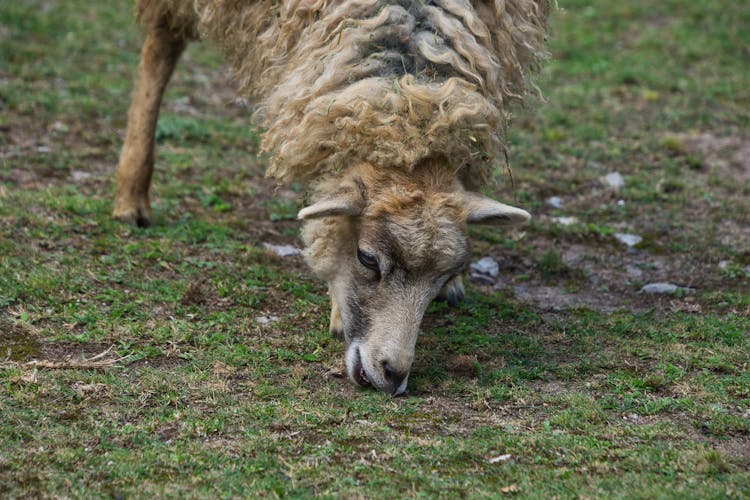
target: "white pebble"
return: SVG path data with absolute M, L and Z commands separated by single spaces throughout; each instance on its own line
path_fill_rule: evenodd
M 615 190 L 618 190 L 625 186 L 625 181 L 622 175 L 618 172 L 611 172 L 602 178 L 605 185 Z
M 637 245 L 643 241 L 643 238 L 639 235 L 627 233 L 615 233 L 614 236 L 618 241 L 630 247 Z
M 275 322 L 279 320 L 278 316 L 271 315 L 269 316 L 260 316 L 256 318 L 255 318 L 258 323 L 262 325 L 266 325 Z
M 562 208 L 564 204 L 561 198 L 557 196 L 552 196 L 546 200 L 547 204 L 553 207 L 553 208 L 560 209 Z
M 560 217 L 554 217 L 552 218 L 553 222 L 563 226 L 569 226 L 579 222 L 578 218 L 573 216 L 562 216 Z
M 646 285 L 641 288 L 640 292 L 650 294 L 674 294 L 681 288 L 675 284 L 663 282 L 658 283 L 651 283 Z
M 86 180 L 93 176 L 92 175 L 92 174 L 88 172 L 76 170 L 75 170 L 71 172 L 71 176 L 74 182 L 78 182 Z
M 495 278 L 499 273 L 499 265 L 493 258 L 489 257 L 484 257 L 476 262 L 471 264 L 471 270 L 477 273 L 489 276 Z
M 512 458 L 512 454 L 505 454 L 495 457 L 491 458 L 487 461 L 491 464 L 508 461 Z

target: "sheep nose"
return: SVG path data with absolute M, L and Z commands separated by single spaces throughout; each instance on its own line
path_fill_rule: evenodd
M 402 388 L 401 386 L 403 382 L 409 374 L 409 370 L 401 370 L 394 368 L 392 364 L 384 360 L 383 365 L 385 379 L 391 384 L 392 388 L 392 394 L 397 395 Z

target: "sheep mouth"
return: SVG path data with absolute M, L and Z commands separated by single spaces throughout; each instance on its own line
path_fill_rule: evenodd
M 354 375 L 355 380 L 357 384 L 363 387 L 369 387 L 373 385 L 368 378 L 365 370 L 362 364 L 361 357 L 360 353 L 358 348 L 357 348 L 352 371 Z

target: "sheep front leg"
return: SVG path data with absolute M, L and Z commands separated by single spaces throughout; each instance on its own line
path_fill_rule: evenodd
M 117 187 L 113 215 L 117 219 L 143 227 L 148 226 L 151 220 L 151 209 L 149 199 L 149 188 L 153 170 L 154 156 L 155 132 L 162 96 L 180 55 L 187 44 L 186 40 L 165 28 L 160 27 L 151 30 L 147 35 L 142 49 L 140 62 L 137 72 L 132 102 L 129 110 L 127 131 L 117 170 Z
M 465 299 L 465 294 L 461 275 L 457 275 L 447 281 L 438 294 L 437 300 L 446 300 L 450 306 L 456 306 Z
M 329 330 L 332 336 L 337 339 L 343 341 L 345 340 L 344 330 L 343 323 L 338 305 L 334 296 L 331 292 L 329 286 L 329 293 L 331 300 L 331 310 Z

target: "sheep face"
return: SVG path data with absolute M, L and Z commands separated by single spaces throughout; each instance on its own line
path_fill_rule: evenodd
M 425 203 L 414 207 L 406 213 L 384 215 L 380 217 L 362 217 L 356 247 L 351 252 L 344 267 L 333 280 L 331 288 L 333 298 L 339 307 L 343 336 L 347 344 L 347 371 L 350 379 L 361 385 L 371 384 L 381 390 L 396 394 L 404 392 L 414 355 L 414 350 L 423 314 L 429 304 L 448 280 L 457 275 L 466 267 L 469 253 L 462 220 L 441 217 L 440 208 Z
M 528 220 L 528 213 L 474 193 L 465 192 L 458 182 L 442 169 L 425 167 L 417 170 L 407 177 L 397 174 L 378 175 L 366 167 L 344 182 L 337 182 L 331 193 L 300 212 L 300 218 L 307 219 L 303 234 L 306 244 L 306 259 L 315 272 L 328 281 L 332 302 L 331 332 L 345 340 L 347 374 L 353 382 L 397 395 L 405 392 L 421 322 L 426 308 L 446 284 L 455 280 L 468 265 L 469 247 L 466 230 L 467 222 L 487 222 L 514 223 Z

